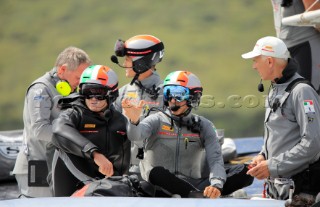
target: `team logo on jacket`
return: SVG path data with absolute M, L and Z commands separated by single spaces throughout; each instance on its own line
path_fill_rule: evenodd
M 126 95 L 127 98 L 137 98 L 138 96 L 139 95 L 135 92 L 127 92 Z
M 124 131 L 116 131 L 116 133 L 124 136 L 125 134 L 126 136 L 126 132 Z
M 162 130 L 169 131 L 173 131 L 173 127 L 166 125 L 162 125 Z
M 96 125 L 94 124 L 86 124 L 85 123 L 84 128 L 91 128 L 91 129 L 96 127 Z
M 311 113 L 315 113 L 314 105 L 313 104 L 313 100 L 304 100 L 303 106 L 304 105 L 305 114 Z

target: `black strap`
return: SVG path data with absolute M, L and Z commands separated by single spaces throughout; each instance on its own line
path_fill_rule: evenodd
M 160 51 L 164 49 L 164 45 L 161 41 L 160 43 L 158 43 L 147 48 L 137 49 L 130 48 L 126 48 L 126 55 L 133 56 L 145 56 L 150 54 L 156 52 Z
M 159 95 L 160 87 L 156 87 L 156 85 L 153 85 L 152 88 L 153 89 L 151 89 L 144 87 L 140 81 L 135 81 L 134 83 L 143 91 L 144 91 L 149 94 L 151 99 L 155 100 L 157 99 Z
M 278 107 L 283 106 L 286 102 L 288 97 L 292 91 L 298 84 L 303 83 L 310 85 L 315 91 L 316 91 L 312 84 L 311 83 L 311 82 L 304 78 L 298 78 L 294 80 L 286 87 L 285 91 L 289 94 L 285 100 L 284 100 L 282 104 L 279 102 L 279 98 L 278 100 L 277 98 L 273 104 L 272 109 L 274 113 L 278 108 Z M 282 115 L 284 115 L 282 109 L 281 110 Z M 296 122 L 294 121 L 288 119 L 289 121 Z
M 304 83 L 309 85 L 315 90 L 316 90 L 312 84 L 311 83 L 311 82 L 304 78 L 298 78 L 294 80 L 287 86 L 287 88 L 285 90 L 286 92 L 291 93 L 292 90 L 300 83 Z

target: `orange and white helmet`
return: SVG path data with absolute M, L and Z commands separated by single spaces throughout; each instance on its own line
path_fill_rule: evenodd
M 125 41 L 119 39 L 115 44 L 115 48 L 114 48 L 116 56 L 122 57 L 127 56 L 132 57 L 133 65 L 133 70 L 138 74 L 143 73 L 148 70 L 153 66 L 154 66 L 162 60 L 164 53 L 164 45 L 161 40 L 151 35 L 137 35 L 132 37 Z

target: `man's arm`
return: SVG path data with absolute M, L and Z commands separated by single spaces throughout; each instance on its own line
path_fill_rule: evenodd
M 320 133 L 319 129 L 320 123 L 320 116 L 319 97 L 315 91 L 309 85 L 303 84 L 299 84 L 292 92 L 293 108 L 296 119 L 296 121 L 300 128 L 300 141 L 293 147 L 289 150 L 278 155 L 278 156 L 268 160 L 269 168 L 271 176 L 276 177 L 280 175 L 284 175 L 288 176 L 293 175 L 301 171 L 306 168 L 319 156 L 320 140 Z M 308 102 L 311 100 L 312 104 Z M 309 108 L 308 104 L 311 104 Z
M 158 128 L 160 125 L 160 120 L 157 114 L 152 114 L 140 122 L 136 122 L 139 124 L 134 124 L 128 120 L 127 127 L 127 132 L 129 140 L 134 141 L 142 141 L 149 138 L 154 134 L 157 132 Z
M 204 144 L 206 152 L 206 156 L 210 171 L 209 179 L 212 186 L 216 186 L 222 189 L 224 184 L 226 180 L 226 174 L 225 172 L 223 159 L 221 149 L 218 139 L 215 132 L 213 128 L 213 124 L 207 120 L 203 119 L 202 118 L 201 124 L 202 122 L 202 129 L 200 133 L 202 139 L 204 139 Z
M 33 129 L 32 132 L 34 133 L 32 137 L 37 137 L 37 139 L 49 142 L 51 141 L 52 133 L 51 113 L 52 105 L 52 99 L 46 89 L 46 86 L 42 84 L 36 84 L 30 88 L 26 96 L 27 102 L 27 108 L 28 112 L 24 112 L 28 117 L 24 117 L 24 119 L 30 119 L 31 128 Z
M 52 129 L 54 135 L 52 139 L 53 144 L 57 147 L 68 153 L 72 153 L 73 154 L 81 157 L 85 157 L 92 160 L 93 152 L 99 148 L 95 145 L 88 139 L 81 134 L 77 128 L 76 124 L 81 118 L 75 114 L 77 113 L 70 111 L 74 109 L 69 109 L 70 113 L 68 110 L 61 112 L 58 118 L 53 121 L 53 125 Z

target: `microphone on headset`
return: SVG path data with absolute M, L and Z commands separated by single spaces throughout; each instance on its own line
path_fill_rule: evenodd
M 185 104 L 180 106 L 174 105 L 169 107 L 171 111 L 176 112 L 174 111 L 178 111 L 182 106 L 188 105 L 188 103 Z
M 123 68 L 131 68 L 133 67 L 128 67 L 120 65 L 118 60 L 117 56 L 113 55 L 111 57 L 111 61 L 119 66 Z M 138 79 L 139 75 L 139 73 L 136 73 L 130 84 L 131 85 Z
M 127 67 L 120 65 L 118 60 L 117 56 L 113 55 L 111 57 L 111 61 L 119 66 L 123 68 L 130 68 L 132 67 Z
M 180 108 L 180 106 L 174 105 L 175 106 L 171 106 L 170 109 L 171 111 L 175 111 L 174 112 L 179 110 Z
M 261 79 L 259 84 L 258 85 L 258 91 L 260 92 L 264 92 L 264 87 L 262 83 L 262 79 Z

